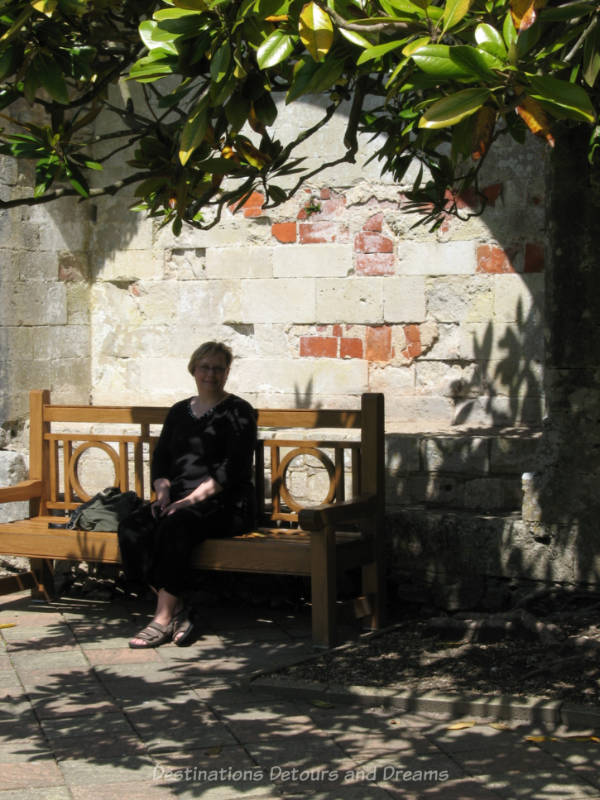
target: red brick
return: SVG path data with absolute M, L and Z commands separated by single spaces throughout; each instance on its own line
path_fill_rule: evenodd
M 392 358 L 391 329 L 389 326 L 369 326 L 366 330 L 366 358 L 370 361 L 388 361 Z
M 383 213 L 377 213 L 368 219 L 363 226 L 363 231 L 369 231 L 381 233 L 383 225 Z
M 405 357 L 410 359 L 418 357 L 422 352 L 422 348 L 420 330 L 418 325 L 406 325 L 404 328 L 404 332 L 407 345 L 405 349 L 401 352 Z
M 296 217 L 301 220 L 323 221 L 337 215 L 337 212 L 344 209 L 347 201 L 343 195 L 332 195 L 330 190 L 325 190 L 320 193 L 320 198 L 313 198 L 312 204 L 308 198 Z M 308 210 L 306 209 L 314 205 L 319 210 Z
M 271 233 L 280 243 L 292 243 L 296 241 L 296 222 L 281 222 L 279 223 L 273 223 L 271 227 Z
M 494 274 L 507 273 L 514 273 L 516 270 L 511 262 L 512 256 L 509 252 L 497 246 L 489 245 L 480 245 L 477 249 L 477 266 L 476 271 L 482 273 Z
M 543 245 L 534 243 L 527 243 L 525 249 L 525 261 L 524 270 L 526 273 L 539 272 L 543 272 L 545 267 L 545 254 Z
M 371 254 L 360 254 L 356 256 L 356 272 L 361 274 L 370 275 L 387 275 L 394 274 L 394 253 L 373 253 Z
M 360 359 L 363 358 L 363 343 L 361 339 L 357 338 L 342 338 L 340 341 L 340 358 L 356 358 Z
M 300 356 L 305 357 L 320 357 L 335 358 L 337 355 L 337 349 L 338 339 L 333 337 L 301 337 L 300 342 Z
M 392 240 L 375 232 L 362 232 L 356 235 L 354 242 L 354 248 L 357 252 L 364 253 L 393 253 L 393 244 Z
M 332 335 L 337 337 L 341 337 L 342 335 L 342 326 L 339 324 L 337 324 L 332 326 Z
M 339 225 L 328 221 L 322 221 L 311 223 L 301 223 L 299 226 L 299 238 L 300 242 L 306 244 L 335 242 L 340 235 L 340 230 Z
M 243 204 L 234 203 L 229 206 L 230 210 L 235 214 L 241 207 L 245 217 L 257 217 L 261 215 L 263 206 L 265 201 L 265 198 L 263 194 L 258 192 L 253 192 Z

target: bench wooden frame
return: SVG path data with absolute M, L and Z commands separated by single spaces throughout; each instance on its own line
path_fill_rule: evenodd
M 360 410 L 297 409 L 258 409 L 259 440 L 255 457 L 255 471 L 260 524 L 254 532 L 242 537 L 205 540 L 194 552 L 194 566 L 200 569 L 310 576 L 313 643 L 318 646 L 335 645 L 338 574 L 359 566 L 363 578 L 359 604 L 373 629 L 382 626 L 384 611 L 383 538 L 384 532 L 384 403 L 382 394 L 363 394 Z M 0 524 L 0 553 L 30 558 L 31 571 L 18 581 L 8 579 L 0 594 L 30 585 L 37 592 L 53 595 L 52 570 L 54 559 L 120 563 L 116 532 L 91 532 L 54 527 L 67 522 L 68 512 L 89 498 L 81 486 L 77 471 L 81 455 L 89 448 L 100 448 L 111 458 L 115 471 L 115 482 L 123 491 L 133 488 L 141 497 L 150 497 L 147 464 L 167 409 L 162 407 L 122 406 L 118 407 L 51 405 L 49 390 L 37 390 L 30 393 L 30 459 L 29 478 L 16 485 L 0 489 L 0 502 L 29 501 L 29 518 Z M 285 484 L 289 465 L 296 457 L 315 456 L 324 466 L 331 482 L 323 505 L 301 508 Z M 354 431 L 358 439 L 336 438 L 307 438 L 319 429 Z M 127 433 L 95 432 L 105 426 L 124 426 Z

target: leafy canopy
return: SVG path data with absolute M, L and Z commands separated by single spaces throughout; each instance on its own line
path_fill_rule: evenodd
M 595 0 L 193 0 L 0 0 L 0 152 L 18 159 L 31 159 L 36 167 L 34 197 L 9 200 L 0 206 L 46 202 L 71 193 L 86 198 L 114 192 L 134 184 L 137 206 L 180 231 L 184 221 L 201 228 L 215 225 L 225 205 L 239 204 L 255 190 L 264 192 L 267 208 L 283 202 L 314 174 L 296 154 L 298 146 L 339 113 L 347 120 L 341 157 L 323 166 L 356 159 L 359 133 L 373 137 L 381 170 L 400 184 L 414 159 L 422 165 L 408 195 L 414 209 L 427 210 L 423 219 L 437 225 L 443 213 L 455 211 L 460 193 L 478 191 L 478 172 L 497 138 L 507 134 L 522 143 L 530 133 L 553 144 L 556 129 L 569 124 L 590 126 L 590 160 L 597 156 L 600 140 L 597 116 L 600 94 L 600 5 Z M 327 100 L 321 120 L 284 143 L 273 133 L 280 108 L 315 94 Z M 124 150 L 128 155 L 118 181 L 102 180 L 105 168 L 122 160 Z M 119 81 L 127 102 L 117 99 L 113 85 Z

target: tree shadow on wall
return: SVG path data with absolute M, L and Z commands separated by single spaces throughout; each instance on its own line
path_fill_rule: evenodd
M 461 426 L 480 425 L 476 418 L 482 409 L 494 426 L 539 425 L 544 415 L 542 368 L 544 353 L 540 322 L 540 310 L 534 303 L 526 314 L 524 310 L 522 297 L 518 299 L 515 315 L 515 326 L 506 326 L 503 331 L 489 321 L 482 337 L 472 334 L 472 352 L 478 371 L 468 382 L 461 381 L 453 382 L 450 389 L 455 407 L 454 425 Z

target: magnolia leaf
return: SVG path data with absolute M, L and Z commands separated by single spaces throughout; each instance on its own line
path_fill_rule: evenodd
M 477 113 L 472 136 L 472 147 L 471 156 L 474 160 L 478 160 L 484 157 L 488 151 L 490 146 L 494 130 L 496 119 L 496 110 L 488 105 L 484 105 Z
M 593 87 L 600 72 L 600 25 L 596 25 L 595 31 L 585 39 L 584 47 L 583 76 L 588 86 Z
M 458 721 L 455 723 L 453 723 L 445 728 L 448 730 L 460 730 L 470 728 L 476 726 L 477 723 L 473 720 L 464 720 L 462 721 Z
M 455 26 L 465 17 L 469 10 L 473 0 L 446 0 L 442 16 L 443 24 L 443 28 L 442 33 Z
M 554 146 L 555 141 L 550 131 L 550 123 L 548 117 L 540 104 L 530 96 L 523 94 L 519 97 L 519 103 L 516 108 L 517 114 L 521 117 L 531 132 L 535 135 L 545 138 L 550 145 Z
M 580 120 L 591 123 L 595 122 L 596 116 L 594 108 L 586 91 L 580 86 L 548 76 L 530 76 L 529 79 L 532 90 L 528 92 L 531 97 L 543 103 L 546 108 L 557 117 L 565 116 L 569 118 Z
M 299 32 L 301 40 L 312 57 L 316 61 L 323 61 L 333 42 L 334 34 L 333 25 L 328 14 L 321 9 L 315 2 L 309 2 L 303 8 L 299 17 Z
M 177 59 L 165 50 L 159 49 L 154 49 L 149 55 L 138 60 L 130 69 L 130 78 L 142 83 L 145 82 L 151 82 L 170 74 L 174 74 L 177 64 Z
M 182 130 L 179 153 L 179 158 L 182 165 L 185 165 L 194 151 L 200 144 L 203 140 L 207 132 L 209 121 L 207 112 L 208 98 L 203 98 L 194 108 L 187 120 Z
M 419 121 L 419 128 L 436 129 L 455 125 L 481 108 L 491 95 L 489 90 L 481 88 L 469 88 L 443 98 L 435 102 L 428 108 Z
M 423 37 L 418 39 L 414 40 L 405 46 L 402 51 L 403 55 L 409 57 L 421 47 L 430 43 L 430 37 Z
M 42 86 L 50 95 L 55 100 L 59 103 L 65 105 L 69 105 L 69 98 L 67 86 L 63 75 L 57 63 L 52 59 L 39 56 L 37 67 L 38 77 Z
M 228 72 L 231 61 L 231 48 L 229 42 L 224 42 L 216 51 L 212 57 L 210 65 L 210 72 L 212 80 L 216 83 L 223 81 Z
M 405 44 L 405 40 L 397 40 L 374 46 L 370 46 L 358 58 L 356 63 L 359 65 L 368 61 L 379 58 L 389 52 L 399 48 Z
M 145 20 L 139 26 L 140 37 L 149 50 L 153 50 L 159 48 L 174 55 L 178 55 L 178 51 L 172 40 L 177 37 L 173 33 L 159 27 L 158 23 L 153 20 Z
M 371 43 L 365 38 L 355 31 L 351 31 L 343 28 L 338 28 L 341 35 L 350 42 L 362 48 L 367 48 L 371 46 Z
M 188 10 L 201 11 L 207 10 L 207 3 L 203 0 L 171 0 L 171 1 L 175 7 Z
M 282 62 L 293 52 L 294 47 L 295 37 L 285 33 L 277 29 L 270 34 L 262 43 L 258 49 L 256 54 L 258 65 L 260 69 L 266 69 Z
M 450 57 L 454 63 L 468 71 L 474 75 L 485 81 L 497 82 L 498 77 L 492 69 L 502 69 L 503 63 L 488 53 L 466 45 L 455 46 L 450 48 L 449 53 Z
M 475 40 L 479 48 L 502 60 L 506 59 L 507 51 L 501 34 L 494 28 L 490 25 L 486 24 L 479 24 L 475 30 Z
M 51 17 L 58 4 L 58 0 L 34 0 L 36 1 L 31 3 L 31 4 L 34 9 L 48 17 Z
M 450 47 L 446 45 L 430 44 L 421 47 L 413 53 L 411 57 L 418 67 L 424 72 L 438 79 L 472 79 L 473 75 L 471 71 L 464 68 L 452 60 Z

